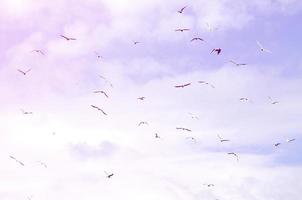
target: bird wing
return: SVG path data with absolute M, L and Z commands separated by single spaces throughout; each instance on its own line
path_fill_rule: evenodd
M 25 72 L 19 69 L 17 69 L 19 72 L 25 75 Z

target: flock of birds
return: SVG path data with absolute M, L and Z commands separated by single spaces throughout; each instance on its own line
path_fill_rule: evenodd
M 258 41 L 256 41 L 260 51 L 264 53 L 273 53 L 267 49 Z M 109 95 L 105 91 L 101 90 L 96 90 L 92 93 L 103 95 L 105 98 L 109 98 Z M 25 76 L 30 72 L 31 72 L 31 68 L 27 69 L 18 69 L 16 70 Z M 90 106 L 97 111 L 98 111 L 104 115 L 108 115 L 103 109 L 95 105 Z M 229 62 L 233 64 L 233 65 L 237 67 L 246 66 L 248 63 L 240 63 L 230 60 Z M 215 89 L 215 86 L 211 83 L 202 80 L 197 82 L 199 84 L 203 84 Z M 222 143 L 230 142 L 232 140 L 224 138 L 217 134 L 218 141 Z M 219 56 L 222 52 L 222 48 L 213 48 L 210 53 L 214 53 Z M 21 166 L 25 166 L 25 164 L 10 154 L 9 158 L 13 160 Z M 68 37 L 64 35 L 58 35 L 63 39 L 67 41 L 76 41 L 77 39 L 72 37 Z M 174 88 L 185 88 L 193 84 L 191 83 L 187 83 L 183 84 L 175 85 Z M 44 56 L 46 55 L 44 51 L 39 49 L 35 49 L 30 52 L 39 54 Z M 176 127 L 176 130 L 188 132 L 192 132 L 192 130 L 188 128 L 184 127 Z M 233 152 L 226 152 L 226 154 L 234 157 L 239 162 L 239 157 L 237 153 Z M 196 42 L 200 41 L 201 42 L 206 41 L 200 37 L 195 37 L 190 40 L 192 42 Z M 177 32 L 181 32 L 190 31 L 190 28 L 179 28 L 174 30 Z M 99 78 L 103 79 L 107 83 L 112 87 L 114 86 L 108 79 L 103 76 L 99 75 Z M 271 97 L 268 97 L 270 103 L 274 105 L 280 102 L 275 100 Z M 110 179 L 114 176 L 114 173 L 109 173 L 106 171 L 104 171 L 106 177 Z M 29 115 L 33 114 L 33 112 L 20 109 L 24 115 Z M 188 6 L 186 6 L 181 8 L 181 9 L 177 11 L 179 14 L 183 14 Z M 246 97 L 242 97 L 238 100 L 245 102 L 250 101 L 250 99 Z M 148 121 L 142 121 L 137 124 L 140 126 L 148 125 Z M 188 113 L 192 119 L 200 119 L 192 113 Z M 37 163 L 46 168 L 47 168 L 47 164 L 43 162 L 39 161 Z M 207 22 L 207 26 L 210 32 L 211 31 L 218 29 L 211 27 Z M 144 96 L 140 96 L 142 97 L 137 97 L 137 100 L 143 101 L 147 98 Z M 288 139 L 284 142 L 289 143 L 295 141 L 295 137 L 291 139 Z M 98 52 L 94 52 L 98 59 L 103 58 Z M 195 138 L 190 136 L 185 138 L 196 142 Z M 154 138 L 161 139 L 161 136 L 156 132 Z M 214 184 L 210 183 L 211 184 L 203 184 L 207 187 L 214 187 Z M 273 145 L 278 148 L 282 143 L 278 142 Z M 133 41 L 133 44 L 136 45 L 142 42 L 138 41 Z

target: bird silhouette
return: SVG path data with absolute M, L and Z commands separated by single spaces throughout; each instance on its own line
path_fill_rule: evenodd
M 143 100 L 147 97 L 140 97 L 136 98 L 139 100 Z
M 176 32 L 180 32 L 189 31 L 191 29 L 185 28 L 181 28 L 179 29 L 175 29 Z
M 228 142 L 231 141 L 227 139 L 223 139 L 220 135 L 217 135 L 220 140 L 220 142 Z
M 234 61 L 230 60 L 229 62 L 230 62 L 238 67 L 240 66 L 244 66 L 248 64 L 244 63 L 238 63 Z
M 258 41 L 256 41 L 258 46 L 259 47 L 261 52 L 272 53 L 271 51 L 263 47 L 263 45 Z
M 230 152 L 226 154 L 231 155 L 232 155 L 236 157 L 237 161 L 239 161 L 238 155 L 237 154 L 233 152 Z
M 9 156 L 10 158 L 14 160 L 18 163 L 23 166 L 25 166 L 23 162 L 19 161 L 19 160 L 12 156 Z
M 106 175 L 107 178 L 111 178 L 114 174 L 112 173 L 108 173 L 105 171 L 104 171 Z
M 60 35 L 61 37 L 68 41 L 75 40 L 77 39 L 75 38 L 73 38 L 62 35 Z
M 183 88 L 188 86 L 192 84 L 190 83 L 186 83 L 188 84 L 179 85 L 173 86 L 176 88 Z
M 181 130 L 191 132 L 193 131 L 187 128 L 180 127 L 176 127 L 177 130 Z
M 148 125 L 148 122 L 144 121 L 140 121 L 142 122 L 139 122 L 138 126 L 144 125 Z
M 182 7 L 180 10 L 176 11 L 181 14 L 182 14 L 184 10 L 187 6 Z
M 25 71 L 18 69 L 17 68 L 18 71 L 24 75 L 26 75 L 29 71 L 30 73 L 31 69 L 29 69 Z
M 222 51 L 222 49 L 220 48 L 215 48 L 211 51 L 211 53 L 215 52 L 218 56 Z
M 25 110 L 21 109 L 22 113 L 26 115 L 31 114 L 33 114 L 33 112 L 27 111 L 23 111 Z
M 195 37 L 191 39 L 191 42 L 196 41 L 203 41 L 205 40 L 199 37 Z
M 216 87 L 214 85 L 209 83 L 210 82 L 202 81 L 198 81 L 198 83 L 208 85 L 214 89 Z
M 100 93 L 104 95 L 104 96 L 108 98 L 110 97 L 106 94 L 107 93 L 101 90 L 97 90 L 97 91 L 92 92 L 95 93 Z
M 100 111 L 105 115 L 107 115 L 107 113 L 106 113 L 100 108 L 96 106 L 92 105 L 91 106 L 91 107 L 97 109 L 99 111 Z
M 42 55 L 45 55 L 43 51 L 38 49 L 35 49 L 30 52 L 33 52 L 38 53 Z

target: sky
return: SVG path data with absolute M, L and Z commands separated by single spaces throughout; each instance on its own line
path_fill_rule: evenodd
M 207 199 L 212 200 L 295 200 L 300 198 L 302 186 L 302 122 L 302 62 L 300 50 L 302 29 L 299 25 L 302 17 L 302 2 L 298 0 L 201 0 L 197 1 L 173 0 L 55 0 L 51 1 L 37 0 L 2 0 L 0 7 L 0 103 L 1 136 L 0 167 L 1 181 L 0 200 L 104 199 L 187 200 Z M 257 40 L 271 52 L 261 52 Z M 216 48 L 222 48 L 219 55 L 210 52 Z M 235 66 L 230 60 L 248 65 Z M 190 41 L 195 37 L 201 37 L 204 41 Z M 182 89 L 174 86 L 192 83 Z M 183 32 L 174 31 L 180 28 L 191 29 Z M 61 35 L 77 39 L 67 41 Z M 109 97 L 101 93 L 93 93 L 102 89 Z M 176 130 L 180 127 L 190 129 L 191 131 Z M 217 135 L 230 141 L 221 142 Z M 91 106 L 100 107 L 107 115 Z M 115 175 L 108 179 L 106 173 Z M 176 12 L 186 6 L 182 13 Z M 229 152 L 238 154 L 238 159 Z M 36 48 L 44 53 L 34 52 Z M 139 126 L 142 121 L 149 123 Z M 19 71 L 29 71 L 24 75 Z M 296 139 L 290 143 L 286 139 Z M 239 99 L 247 98 L 248 102 Z

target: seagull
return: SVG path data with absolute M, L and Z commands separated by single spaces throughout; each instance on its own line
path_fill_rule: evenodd
M 191 42 L 196 41 L 203 41 L 205 40 L 199 37 L 195 37 L 191 39 Z
M 182 7 L 180 10 L 176 11 L 181 14 L 182 14 L 184 10 L 187 6 Z
M 182 28 L 178 29 L 175 29 L 175 31 L 180 32 L 189 31 L 191 29 L 185 28 L 180 29 Z
M 192 132 L 192 130 L 186 128 L 180 127 L 176 127 L 177 130 L 181 130 L 185 131 Z
M 18 69 L 17 68 L 18 71 L 24 75 L 26 75 L 29 71 L 30 73 L 31 69 L 29 69 L 25 71 Z
M 212 184 L 202 184 L 208 187 L 214 187 L 216 185 Z
M 106 175 L 107 178 L 110 178 L 115 174 L 111 173 L 110 174 L 105 171 L 104 171 Z
M 155 134 L 155 138 L 161 139 L 160 138 L 160 137 L 156 132 Z
M 148 125 L 148 122 L 144 121 L 140 121 L 142 122 L 139 122 L 138 126 L 144 125 Z
M 9 156 L 10 158 L 14 160 L 21 165 L 24 166 L 24 163 L 18 160 L 14 157 L 13 156 Z
M 273 53 L 269 50 L 264 48 L 262 44 L 258 41 L 256 41 L 258 46 L 259 46 L 261 52 Z
M 100 78 L 104 80 L 105 80 L 106 83 L 109 83 L 110 86 L 113 87 L 113 84 L 109 81 L 108 80 L 108 79 L 103 76 L 99 75 Z
M 230 60 L 229 62 L 230 62 L 237 66 L 237 67 L 242 66 L 248 65 L 245 63 L 238 63 L 234 61 Z
M 288 139 L 285 141 L 289 143 L 295 141 L 297 139 L 294 138 L 292 139 Z
M 133 41 L 134 46 L 135 45 L 140 43 L 142 42 L 137 41 Z
M 41 55 L 45 55 L 43 51 L 38 49 L 35 49 L 30 52 L 33 52 L 40 53 Z
M 95 51 L 94 53 L 96 54 L 97 58 L 100 58 L 98 59 L 103 58 L 99 53 Z
M 105 115 L 107 115 L 102 109 L 96 106 L 92 105 L 91 106 L 91 107 L 97 109 L 99 111 L 100 111 Z
M 105 97 L 110 98 L 108 96 L 104 91 L 100 90 L 99 91 L 95 91 L 92 93 L 100 93 L 104 94 Z
M 217 56 L 218 55 L 221 53 L 222 49 L 220 48 L 214 48 L 211 52 L 211 53 L 216 52 Z
M 205 84 L 211 86 L 213 88 L 215 88 L 215 86 L 207 82 L 203 81 L 198 81 L 198 83 Z
M 270 96 L 268 97 L 271 102 L 271 104 L 274 104 L 272 105 L 277 104 L 280 102 L 276 101 L 274 101 Z
M 280 143 L 275 143 L 274 146 L 277 147 L 282 144 Z
M 227 139 L 223 139 L 220 135 L 217 135 L 220 140 L 220 142 L 228 142 L 231 141 Z
M 192 84 L 190 83 L 186 83 L 188 84 L 179 85 L 173 86 L 176 88 L 183 88 L 188 86 Z
M 136 98 L 139 100 L 143 100 L 147 97 L 140 97 Z
M 46 168 L 47 168 L 47 166 L 44 162 L 38 161 L 39 164 Z
M 199 118 L 199 117 L 191 113 L 187 113 L 192 117 L 190 118 L 198 120 Z
M 33 114 L 33 112 L 25 111 L 22 109 L 21 108 L 22 113 L 26 115 L 29 114 Z
M 234 155 L 236 157 L 237 161 L 239 161 L 238 156 L 237 154 L 233 152 L 226 153 L 229 155 Z
M 195 142 L 196 144 L 196 139 L 193 137 L 186 137 L 186 139 L 189 139 Z
M 248 101 L 249 99 L 245 97 L 243 97 L 238 100 L 242 101 Z
M 65 35 L 60 35 L 60 36 L 68 41 L 72 40 L 76 40 L 76 38 L 72 38 L 64 36 Z

